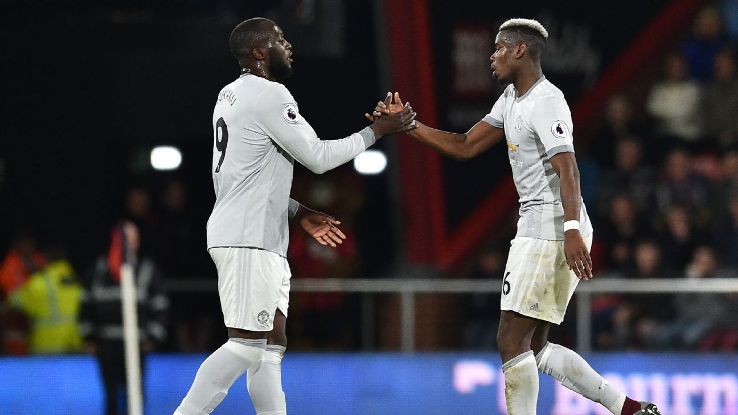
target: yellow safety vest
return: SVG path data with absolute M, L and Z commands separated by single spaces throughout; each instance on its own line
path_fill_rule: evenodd
M 27 282 L 11 294 L 11 304 L 23 310 L 32 321 L 30 341 L 31 352 L 41 354 L 81 352 L 82 348 L 82 340 L 78 320 L 81 301 L 84 292 L 82 286 L 78 283 L 73 269 L 67 260 L 58 260 L 50 263 L 41 270 L 31 276 Z

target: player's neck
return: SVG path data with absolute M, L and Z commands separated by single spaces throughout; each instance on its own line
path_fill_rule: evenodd
M 241 68 L 241 75 L 249 74 L 261 77 L 271 81 L 276 81 L 262 65 L 255 65 L 253 66 L 248 66 L 244 68 Z
M 540 67 L 535 68 L 531 68 L 528 70 L 522 71 L 514 82 L 514 86 L 518 97 L 525 95 L 538 81 L 543 75 Z

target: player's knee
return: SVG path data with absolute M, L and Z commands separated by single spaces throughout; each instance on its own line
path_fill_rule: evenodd
M 547 338 L 537 337 L 539 336 L 534 336 L 531 341 L 531 350 L 537 355 L 544 347 L 548 342 Z
M 507 361 L 520 354 L 529 350 L 530 346 L 525 344 L 525 339 L 503 330 L 499 330 L 497 336 L 498 350 L 503 362 Z

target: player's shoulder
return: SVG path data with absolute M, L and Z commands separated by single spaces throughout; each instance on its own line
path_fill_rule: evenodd
M 230 107 L 237 107 L 242 110 L 247 109 L 250 111 L 269 111 L 274 108 L 281 108 L 287 104 L 296 104 L 294 98 L 285 86 L 279 83 L 261 77 L 250 75 L 242 75 L 242 76 L 223 87 L 219 93 L 216 106 L 216 109 L 222 106 L 222 102 L 228 102 Z
M 240 95 L 243 94 L 248 94 L 252 95 L 256 92 L 263 90 L 268 87 L 268 80 L 259 77 L 243 75 L 229 83 L 222 88 L 220 92 L 229 90 Z
M 562 91 L 552 83 L 545 78 L 540 84 L 538 84 L 531 94 L 530 104 L 535 112 L 537 108 L 543 111 L 550 111 L 554 107 L 569 109 L 568 104 Z
M 255 79 L 251 80 L 258 85 L 259 91 L 255 96 L 259 95 L 259 102 L 262 104 L 276 103 L 280 104 L 294 102 L 294 98 L 286 86 L 278 82 L 255 76 L 249 77 Z
M 501 98 L 507 99 L 510 98 L 515 98 L 516 94 L 516 92 L 513 84 L 511 83 L 512 84 L 508 84 L 501 94 Z
M 560 100 L 566 102 L 564 94 L 560 89 L 547 79 L 543 79 L 534 92 L 537 99 L 545 101 L 552 100 Z

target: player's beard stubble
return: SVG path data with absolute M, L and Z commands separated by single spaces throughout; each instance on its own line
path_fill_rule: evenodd
M 281 80 L 287 78 L 291 76 L 293 72 L 291 65 L 286 55 L 282 53 L 278 53 L 276 49 L 269 49 L 270 74 L 276 79 Z

